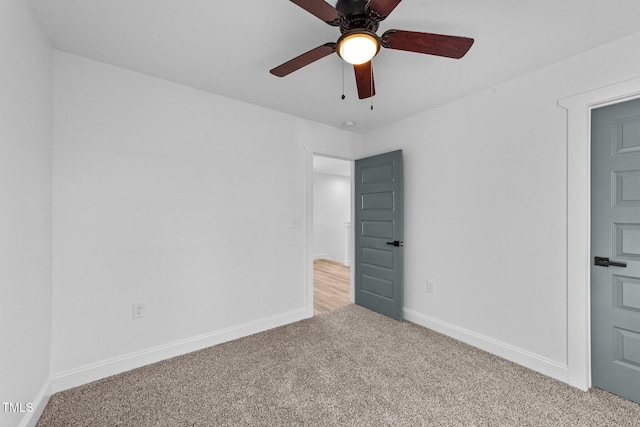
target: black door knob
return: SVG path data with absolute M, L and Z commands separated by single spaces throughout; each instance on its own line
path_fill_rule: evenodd
M 607 267 L 612 266 L 626 268 L 627 264 L 622 262 L 612 261 L 607 257 L 595 257 L 594 260 L 594 265 L 598 266 Z

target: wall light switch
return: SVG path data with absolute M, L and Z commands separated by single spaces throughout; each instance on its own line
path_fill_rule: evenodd
M 427 284 L 427 292 L 432 294 L 435 293 L 436 289 L 436 285 L 434 281 L 428 281 Z
M 146 314 L 146 307 L 145 303 L 133 303 L 132 306 L 132 317 L 133 319 L 137 319 L 144 318 Z

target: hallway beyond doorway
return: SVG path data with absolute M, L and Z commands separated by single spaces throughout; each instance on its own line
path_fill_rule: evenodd
M 348 305 L 351 303 L 349 295 L 350 285 L 350 267 L 344 265 L 340 263 L 326 259 L 318 259 L 314 261 L 314 315 Z

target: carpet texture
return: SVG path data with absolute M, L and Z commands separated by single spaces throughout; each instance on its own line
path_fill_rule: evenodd
M 640 426 L 640 405 L 598 389 L 584 392 L 415 324 L 397 322 L 357 306 L 351 305 L 306 320 L 140 368 L 53 395 L 37 426 L 545 426 Z

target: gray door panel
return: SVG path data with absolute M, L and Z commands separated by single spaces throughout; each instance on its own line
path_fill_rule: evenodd
M 355 237 L 356 241 L 355 278 L 355 303 L 395 319 L 402 320 L 403 296 L 403 245 L 395 246 L 387 243 L 403 241 L 403 174 L 402 151 L 388 153 L 355 161 Z
M 593 110 L 592 116 L 592 173 L 591 252 L 593 256 L 610 258 L 610 262 L 622 264 L 627 266 L 596 266 L 592 258 L 591 277 L 591 315 L 592 381 L 594 385 L 640 403 L 640 99 Z

